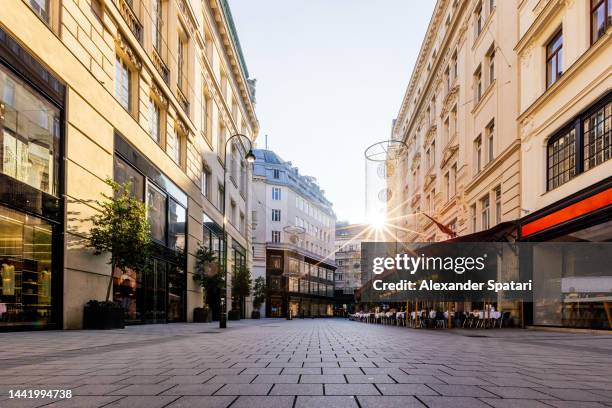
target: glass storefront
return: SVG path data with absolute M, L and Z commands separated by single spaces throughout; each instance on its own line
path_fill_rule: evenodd
M 185 293 L 186 289 L 185 258 L 182 251 L 185 247 L 187 203 L 184 194 L 133 150 L 120 152 L 135 159 L 142 168 L 138 168 L 116 153 L 114 161 L 114 180 L 119 183 L 130 183 L 131 192 L 135 198 L 146 202 L 148 219 L 151 227 L 151 233 L 154 244 L 153 256 L 149 266 L 144 271 L 116 271 L 114 276 L 114 299 L 124 307 L 126 323 L 161 323 L 185 320 Z M 118 146 L 123 150 L 132 149 L 120 138 Z
M 60 127 L 60 110 L 42 97 L 6 68 L 1 68 L 0 73 L 0 159 L 1 165 L 0 172 L 47 194 L 58 195 L 56 190 L 58 173 L 54 170 L 59 153 Z
M 552 240 L 560 244 L 552 246 L 536 246 L 533 256 L 534 264 L 534 286 L 535 290 L 534 319 L 533 323 L 537 325 L 595 329 L 612 329 L 612 275 L 607 264 L 600 262 L 609 256 L 610 245 L 585 244 L 589 242 L 612 242 L 612 220 L 594 226 L 581 229 L 558 237 Z
M 60 302 L 57 289 L 61 286 L 61 233 L 63 229 L 63 215 L 61 173 L 61 143 L 63 132 L 63 108 L 65 101 L 65 87 L 18 43 L 0 27 L 0 330 L 13 330 L 46 328 L 61 323 Z
M 44 325 L 52 321 L 52 236 L 53 225 L 39 218 L 8 209 L 0 205 L 0 326 L 31 324 L 36 325 Z

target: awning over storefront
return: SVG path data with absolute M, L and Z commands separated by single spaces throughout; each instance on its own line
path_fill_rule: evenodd
M 509 221 L 500 223 L 489 229 L 466 235 L 461 236 L 443 241 L 444 242 L 452 243 L 469 242 L 504 242 L 516 239 L 517 235 L 518 221 Z
M 522 241 L 547 241 L 571 232 L 604 223 L 609 220 L 612 212 L 612 176 L 604 180 L 533 213 L 523 218 L 520 222 L 519 236 Z

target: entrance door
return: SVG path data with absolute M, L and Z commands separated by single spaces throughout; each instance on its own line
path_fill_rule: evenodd
M 167 296 L 166 287 L 166 263 L 154 258 L 153 267 L 146 271 L 144 282 L 145 290 L 145 323 L 166 323 L 166 300 Z

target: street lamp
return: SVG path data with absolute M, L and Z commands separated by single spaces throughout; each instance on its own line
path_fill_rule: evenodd
M 227 178 L 227 147 L 233 138 L 238 138 L 243 149 L 246 151 L 243 141 L 245 141 L 248 146 L 248 150 L 244 158 L 249 163 L 253 163 L 256 159 L 256 158 L 252 150 L 252 144 L 250 139 L 246 136 L 242 134 L 234 134 L 225 141 L 223 167 L 224 171 L 223 182 L 223 231 L 222 236 L 224 241 L 224 245 L 223 286 L 220 298 L 220 313 L 219 328 L 227 328 L 227 277 L 228 253 L 226 231 L 227 216 L 226 218 L 227 198 L 226 180 Z

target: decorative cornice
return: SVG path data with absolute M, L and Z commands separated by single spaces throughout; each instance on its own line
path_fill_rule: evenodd
M 425 135 L 423 143 L 423 147 L 424 147 L 428 146 L 432 139 L 435 139 L 435 137 L 437 130 L 437 126 L 438 125 L 434 124 L 430 126 Z
M 440 115 L 440 118 L 444 118 L 451 108 L 455 103 L 458 98 L 459 89 L 459 85 L 457 82 L 449 91 L 443 100 L 442 107 Z
M 159 104 L 165 109 L 167 108 L 168 104 L 168 99 L 165 95 L 159 88 L 155 82 L 156 81 L 152 81 L 152 83 L 150 87 L 150 96 L 158 101 Z
M 142 64 L 138 57 L 137 57 L 135 53 L 119 31 L 117 31 L 115 38 L 115 44 L 118 50 L 122 52 L 127 58 L 129 63 L 137 70 L 140 71 L 142 68 Z
M 440 164 L 440 168 L 443 168 L 459 149 L 459 145 L 457 144 L 455 145 L 448 145 L 443 149 L 441 162 Z
M 179 118 L 177 116 L 174 121 L 174 129 L 175 131 L 180 133 L 189 137 L 190 135 L 189 127 Z
M 417 152 L 413 158 L 412 161 L 411 166 L 411 170 L 414 171 L 417 166 L 421 164 L 420 163 L 421 156 L 420 152 Z

